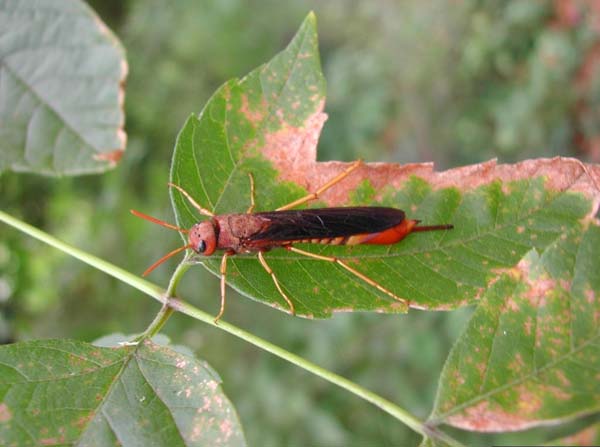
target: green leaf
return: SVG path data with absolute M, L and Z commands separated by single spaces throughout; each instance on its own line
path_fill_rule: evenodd
M 488 289 L 464 333 L 454 347 L 445 365 L 436 404 L 431 419 L 433 424 L 446 423 L 470 430 L 489 431 L 519 430 L 544 423 L 560 421 L 600 410 L 600 351 L 598 347 L 600 340 L 600 271 L 597 264 L 600 247 L 600 227 L 591 222 L 583 232 L 575 227 L 544 249 L 532 249 L 515 267 L 500 274 L 496 282 Z
M 565 159 L 531 161 L 512 166 L 497 165 L 493 162 L 435 174 L 429 164 L 413 165 L 373 164 L 359 168 L 321 197 L 327 205 L 386 205 L 404 209 L 410 218 L 420 219 L 423 225 L 452 223 L 455 230 L 412 234 L 397 245 L 341 247 L 299 244 L 299 248 L 323 255 L 336 256 L 417 308 L 444 310 L 460 307 L 478 300 L 498 277 L 501 270 L 513 267 L 532 249 L 543 250 L 560 239 L 567 230 L 582 227 L 582 222 L 590 216 L 597 193 L 593 188 L 593 180 L 579 161 Z M 250 203 L 249 173 L 253 174 L 256 185 L 256 210 L 272 210 L 317 189 L 346 168 L 345 163 L 316 163 L 316 144 L 324 119 L 324 83 L 320 67 L 314 16 L 309 15 L 288 47 L 267 64 L 253 71 L 241 80 L 229 81 L 215 93 L 199 116 L 190 116 L 178 137 L 172 162 L 171 181 L 185 189 L 203 206 L 217 214 L 244 213 Z M 284 290 L 294 303 L 297 316 L 324 318 L 337 311 L 404 312 L 405 306 L 338 265 L 288 252 L 282 249 L 275 249 L 264 255 Z M 228 261 L 227 283 L 247 296 L 285 311 L 290 309 L 255 255 L 238 254 Z M 172 190 L 172 201 L 178 225 L 187 229 L 203 218 L 178 191 Z M 220 276 L 221 253 L 207 257 L 196 256 L 191 262 L 201 262 L 215 275 Z
M 122 446 L 144 445 L 169 446 L 245 445 L 241 428 L 235 412 L 220 386 L 220 379 L 207 364 L 148 341 L 138 346 L 126 346 L 118 348 L 99 348 L 83 342 L 62 340 L 24 342 L 0 347 L 0 437 L 4 445 L 37 446 L 41 445 Z
M 2 39 L 0 46 L 0 172 L 7 169 L 51 175 L 72 175 L 101 172 L 116 165 L 125 148 L 126 137 L 123 128 L 123 84 L 127 71 L 127 66 L 120 43 L 87 5 L 78 0 L 62 0 L 50 2 L 0 0 L 0 21 L 2 25 Z

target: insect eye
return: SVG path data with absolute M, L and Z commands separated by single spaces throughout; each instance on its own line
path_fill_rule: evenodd
M 206 250 L 206 242 L 203 240 L 201 240 L 198 244 L 197 248 L 197 252 L 202 253 Z

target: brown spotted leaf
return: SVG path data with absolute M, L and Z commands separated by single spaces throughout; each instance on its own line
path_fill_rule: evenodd
M 114 348 L 102 348 L 78 341 L 60 340 L 24 342 L 0 347 L 0 438 L 2 445 L 34 446 L 47 445 L 110 446 L 118 445 L 127 446 L 233 446 L 246 445 L 235 411 L 221 389 L 220 379 L 208 365 L 193 358 L 146 341 L 143 345 Z
M 489 431 L 518 430 L 541 424 L 553 423 L 600 410 L 600 270 L 598 266 L 598 254 L 600 250 L 600 228 L 594 220 L 588 219 L 570 228 L 544 249 L 533 248 L 514 267 L 500 271 L 483 296 L 470 322 L 449 356 L 442 375 L 439 392 L 430 423 L 434 424 L 445 423 L 470 430 Z
M 331 246 L 298 244 L 299 248 L 322 255 L 335 256 L 417 308 L 436 310 L 452 309 L 476 302 L 504 271 L 515 267 L 532 249 L 542 252 L 557 242 L 569 231 L 581 231 L 597 206 L 598 196 L 596 185 L 600 175 L 597 167 L 585 166 L 577 160 L 558 158 L 528 161 L 514 165 L 499 165 L 494 161 L 436 173 L 431 164 L 400 165 L 375 163 L 363 165 L 321 196 L 319 205 L 387 205 L 405 210 L 409 218 L 421 220 L 423 225 L 452 223 L 455 230 L 412 234 L 399 244 L 387 246 Z M 318 53 L 315 18 L 310 14 L 289 46 L 271 61 L 242 78 L 229 81 L 214 94 L 199 116 L 191 116 L 179 134 L 172 162 L 171 181 L 188 191 L 201 205 L 217 214 L 244 213 L 250 204 L 249 172 L 253 174 L 256 188 L 256 211 L 272 210 L 317 189 L 348 167 L 348 163 L 316 161 L 316 144 L 327 115 L 323 114 L 325 91 Z M 405 306 L 339 265 L 295 254 L 282 249 L 273 249 L 264 255 L 299 316 L 324 318 L 341 311 L 404 312 Z M 245 295 L 288 312 L 289 307 L 255 254 L 239 254 L 228 259 L 227 283 Z M 172 189 L 172 200 L 178 224 L 186 229 L 204 218 L 178 191 Z M 192 262 L 200 262 L 219 277 L 222 252 L 208 257 L 195 256 Z
M 122 108 L 124 94 L 123 83 L 128 70 L 121 45 L 107 27 L 85 3 L 79 0 L 57 0 L 50 2 L 0 0 L 1 43 L 0 50 L 0 172 L 7 169 L 51 175 L 74 175 L 101 172 L 113 167 L 119 162 L 125 148 L 124 115 Z

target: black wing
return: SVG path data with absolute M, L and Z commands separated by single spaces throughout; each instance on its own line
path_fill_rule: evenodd
M 405 218 L 405 213 L 399 209 L 383 207 L 340 207 L 331 208 L 292 210 L 254 213 L 256 215 L 268 219 L 269 223 L 265 229 L 254 234 L 249 239 L 254 241 L 263 240 L 281 241 L 320 238 L 329 238 L 379 232 L 400 224 Z

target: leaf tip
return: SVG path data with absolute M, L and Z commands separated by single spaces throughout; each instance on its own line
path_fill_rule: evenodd
M 305 24 L 307 24 L 311 25 L 316 28 L 317 20 L 315 12 L 312 9 L 307 15 L 304 21 Z

